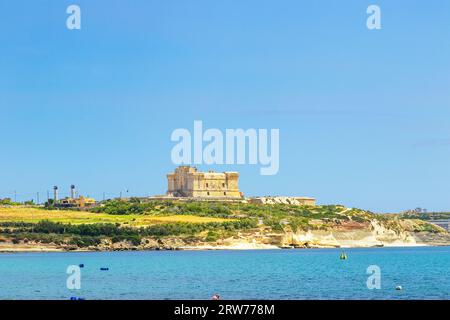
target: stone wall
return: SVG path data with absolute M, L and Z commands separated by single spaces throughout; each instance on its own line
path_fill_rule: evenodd
M 278 196 L 274 196 L 272 197 L 259 197 L 249 198 L 246 200 L 250 203 L 259 204 L 281 204 L 302 205 L 306 205 L 315 206 L 317 201 L 313 198 L 305 197 L 296 197 Z
M 239 191 L 238 182 L 239 174 L 236 172 L 229 172 L 217 173 L 212 171 L 208 172 L 199 172 L 196 168 L 187 166 L 179 166 L 174 173 L 167 174 L 168 182 L 168 188 L 167 195 L 177 197 L 200 197 L 205 198 L 209 197 L 220 198 L 241 198 L 243 194 Z

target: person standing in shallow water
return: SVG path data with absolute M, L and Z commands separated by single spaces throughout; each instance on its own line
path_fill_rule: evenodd
M 220 300 L 220 295 L 219 294 L 215 294 L 212 296 L 212 300 Z

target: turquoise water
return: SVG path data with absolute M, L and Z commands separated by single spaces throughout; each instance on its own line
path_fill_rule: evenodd
M 349 260 L 339 260 L 340 249 L 277 250 L 241 251 L 172 251 L 77 253 L 36 253 L 0 254 L 0 299 L 69 299 L 72 295 L 89 299 L 209 299 L 213 293 L 220 293 L 223 299 L 450 299 L 450 247 L 392 248 L 347 249 Z M 69 290 L 66 286 L 66 269 L 68 265 L 79 265 L 82 262 L 85 266 L 81 271 L 81 290 Z M 378 265 L 381 270 L 381 289 L 369 290 L 366 285 L 367 276 L 366 270 L 369 265 Z M 394 290 L 397 285 L 403 286 L 402 292 Z M 109 267 L 109 271 L 100 271 L 100 267 Z

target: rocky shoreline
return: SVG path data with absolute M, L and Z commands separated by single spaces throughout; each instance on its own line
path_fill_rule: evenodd
M 201 251 L 224 250 L 283 250 L 287 249 L 292 250 L 320 249 L 341 248 L 345 249 L 352 248 L 360 248 L 405 247 L 429 247 L 450 246 L 450 244 L 444 244 L 428 245 L 424 244 L 410 245 L 375 246 L 353 247 L 339 247 L 317 246 L 302 247 L 296 246 L 276 247 L 278 246 L 255 246 L 242 244 L 241 246 L 209 246 L 187 247 L 168 247 L 146 248 L 139 248 L 135 247 L 121 248 L 120 249 L 114 248 L 108 250 L 97 248 L 88 248 L 68 249 L 61 247 L 46 246 L 34 247 L 18 247 L 14 246 L 8 247 L 4 246 L 0 247 L 0 254 L 11 253 L 40 253 L 63 252 L 107 252 L 130 251 Z
M 180 238 L 146 239 L 139 245 L 134 245 L 129 242 L 112 243 L 106 239 L 98 246 L 79 247 L 72 245 L 63 245 L 36 243 L 25 243 L 15 244 L 11 242 L 0 242 L 0 253 L 41 252 L 101 252 L 124 251 L 155 251 L 162 250 L 166 251 L 177 250 L 257 250 L 280 249 L 304 249 L 337 248 L 365 248 L 388 247 L 411 247 L 434 246 L 450 246 L 450 233 L 432 234 L 425 232 L 400 234 L 389 238 L 385 235 L 378 237 L 360 231 L 356 233 L 333 231 L 334 232 L 309 231 L 300 233 L 270 234 L 240 234 L 239 237 L 234 237 L 213 242 L 193 241 Z
M 281 249 L 336 248 L 404 247 L 421 246 L 450 246 L 450 234 L 444 229 L 420 220 L 388 218 L 361 213 L 345 216 L 351 209 L 342 209 L 338 214 L 346 219 L 309 219 L 307 224 L 299 226 L 292 225 L 281 219 L 279 225 L 247 224 L 239 221 L 238 227 L 229 223 L 223 227 L 219 224 L 203 225 L 196 224 L 172 225 L 172 229 L 163 224 L 155 228 L 152 233 L 137 233 L 133 228 L 99 224 L 77 226 L 57 224 L 48 222 L 38 224 L 31 230 L 29 225 L 6 225 L 0 240 L 0 252 L 75 252 L 98 251 L 102 252 L 117 251 L 172 250 L 248 250 Z M 185 226 L 195 226 L 196 230 Z M 216 229 L 219 225 L 223 229 Z

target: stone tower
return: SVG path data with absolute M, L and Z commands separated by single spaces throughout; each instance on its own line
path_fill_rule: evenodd
M 199 172 L 196 167 L 184 166 L 179 166 L 174 173 L 167 174 L 168 184 L 168 188 L 167 195 L 175 197 L 223 198 L 242 198 L 242 194 L 239 190 L 238 184 L 239 172 L 226 172 L 218 173 L 213 171 L 205 172 Z

